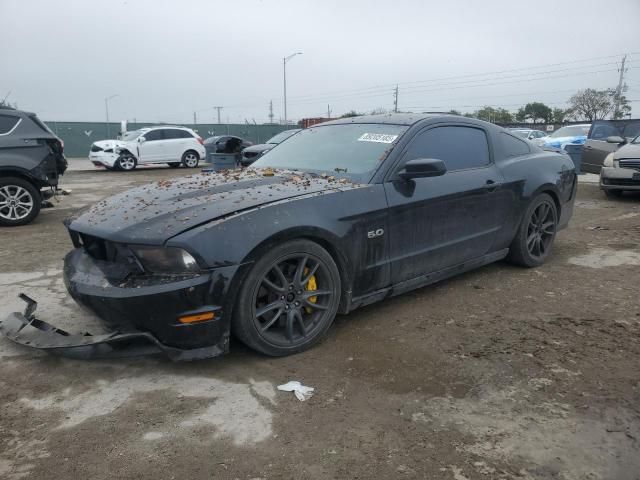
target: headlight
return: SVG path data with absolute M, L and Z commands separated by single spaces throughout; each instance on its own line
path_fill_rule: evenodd
M 608 167 L 613 167 L 614 165 L 614 153 L 609 153 L 605 158 L 603 162 L 603 166 Z
M 199 266 L 193 256 L 183 249 L 174 247 L 154 247 L 132 246 L 130 248 L 145 269 L 153 273 L 168 274 L 196 272 L 200 270 Z

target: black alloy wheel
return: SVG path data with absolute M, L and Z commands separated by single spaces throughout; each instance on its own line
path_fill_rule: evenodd
M 340 294 L 340 279 L 336 264 L 326 250 L 311 241 L 295 240 L 278 246 L 260 259 L 249 274 L 239 296 L 234 323 L 234 332 L 245 344 L 268 355 L 279 356 L 298 352 L 307 349 L 318 341 L 330 326 L 336 315 Z
M 515 238 L 510 246 L 509 259 L 516 264 L 527 267 L 535 267 L 543 264 L 550 252 L 557 231 L 558 215 L 556 204 L 549 194 L 544 193 L 538 195 L 530 204 L 524 216 Z

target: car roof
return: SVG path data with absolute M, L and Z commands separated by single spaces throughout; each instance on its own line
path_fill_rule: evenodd
M 138 130 L 143 130 L 147 131 L 155 129 L 166 128 L 174 128 L 178 129 L 191 130 L 190 128 L 182 126 L 172 125 L 159 125 L 155 126 L 150 126 L 141 128 Z
M 343 118 L 314 125 L 313 127 L 319 126 L 354 123 L 383 124 L 404 125 L 409 126 L 426 119 L 449 118 L 463 118 L 466 120 L 475 120 L 473 119 L 453 114 L 439 113 L 428 113 L 424 114 L 416 113 L 390 113 L 392 114 L 370 115 L 364 115 L 360 116 Z

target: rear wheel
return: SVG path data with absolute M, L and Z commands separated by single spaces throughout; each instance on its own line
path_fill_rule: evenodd
M 340 276 L 336 265 L 329 253 L 317 244 L 307 240 L 295 240 L 276 246 L 261 256 L 246 276 L 239 292 L 232 325 L 235 335 L 249 347 L 271 356 L 284 356 L 305 350 L 317 343 L 332 324 L 338 308 L 340 296 Z
M 118 170 L 129 171 L 134 170 L 137 165 L 137 160 L 133 155 L 129 154 L 121 154 L 118 158 L 115 165 Z
M 189 168 L 195 168 L 198 166 L 199 162 L 199 156 L 196 151 L 190 150 L 186 152 L 185 152 L 182 157 L 182 164 Z
M 16 226 L 28 224 L 37 216 L 40 210 L 42 199 L 39 191 L 29 182 L 20 178 L 9 177 L 5 178 L 0 178 L 0 226 Z
M 527 267 L 535 267 L 543 264 L 550 252 L 556 234 L 558 219 L 557 208 L 553 199 L 547 194 L 543 194 L 537 196 L 528 207 L 517 233 L 510 247 L 509 258 L 513 263 Z
M 606 190 L 604 190 L 606 196 L 610 198 L 618 198 L 622 196 L 623 194 L 623 190 L 617 190 L 619 189 L 614 190 L 608 189 Z

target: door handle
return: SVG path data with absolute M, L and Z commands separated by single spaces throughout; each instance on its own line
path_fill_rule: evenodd
M 493 192 L 501 185 L 493 180 L 490 179 L 486 181 L 486 183 L 484 187 L 488 192 Z

